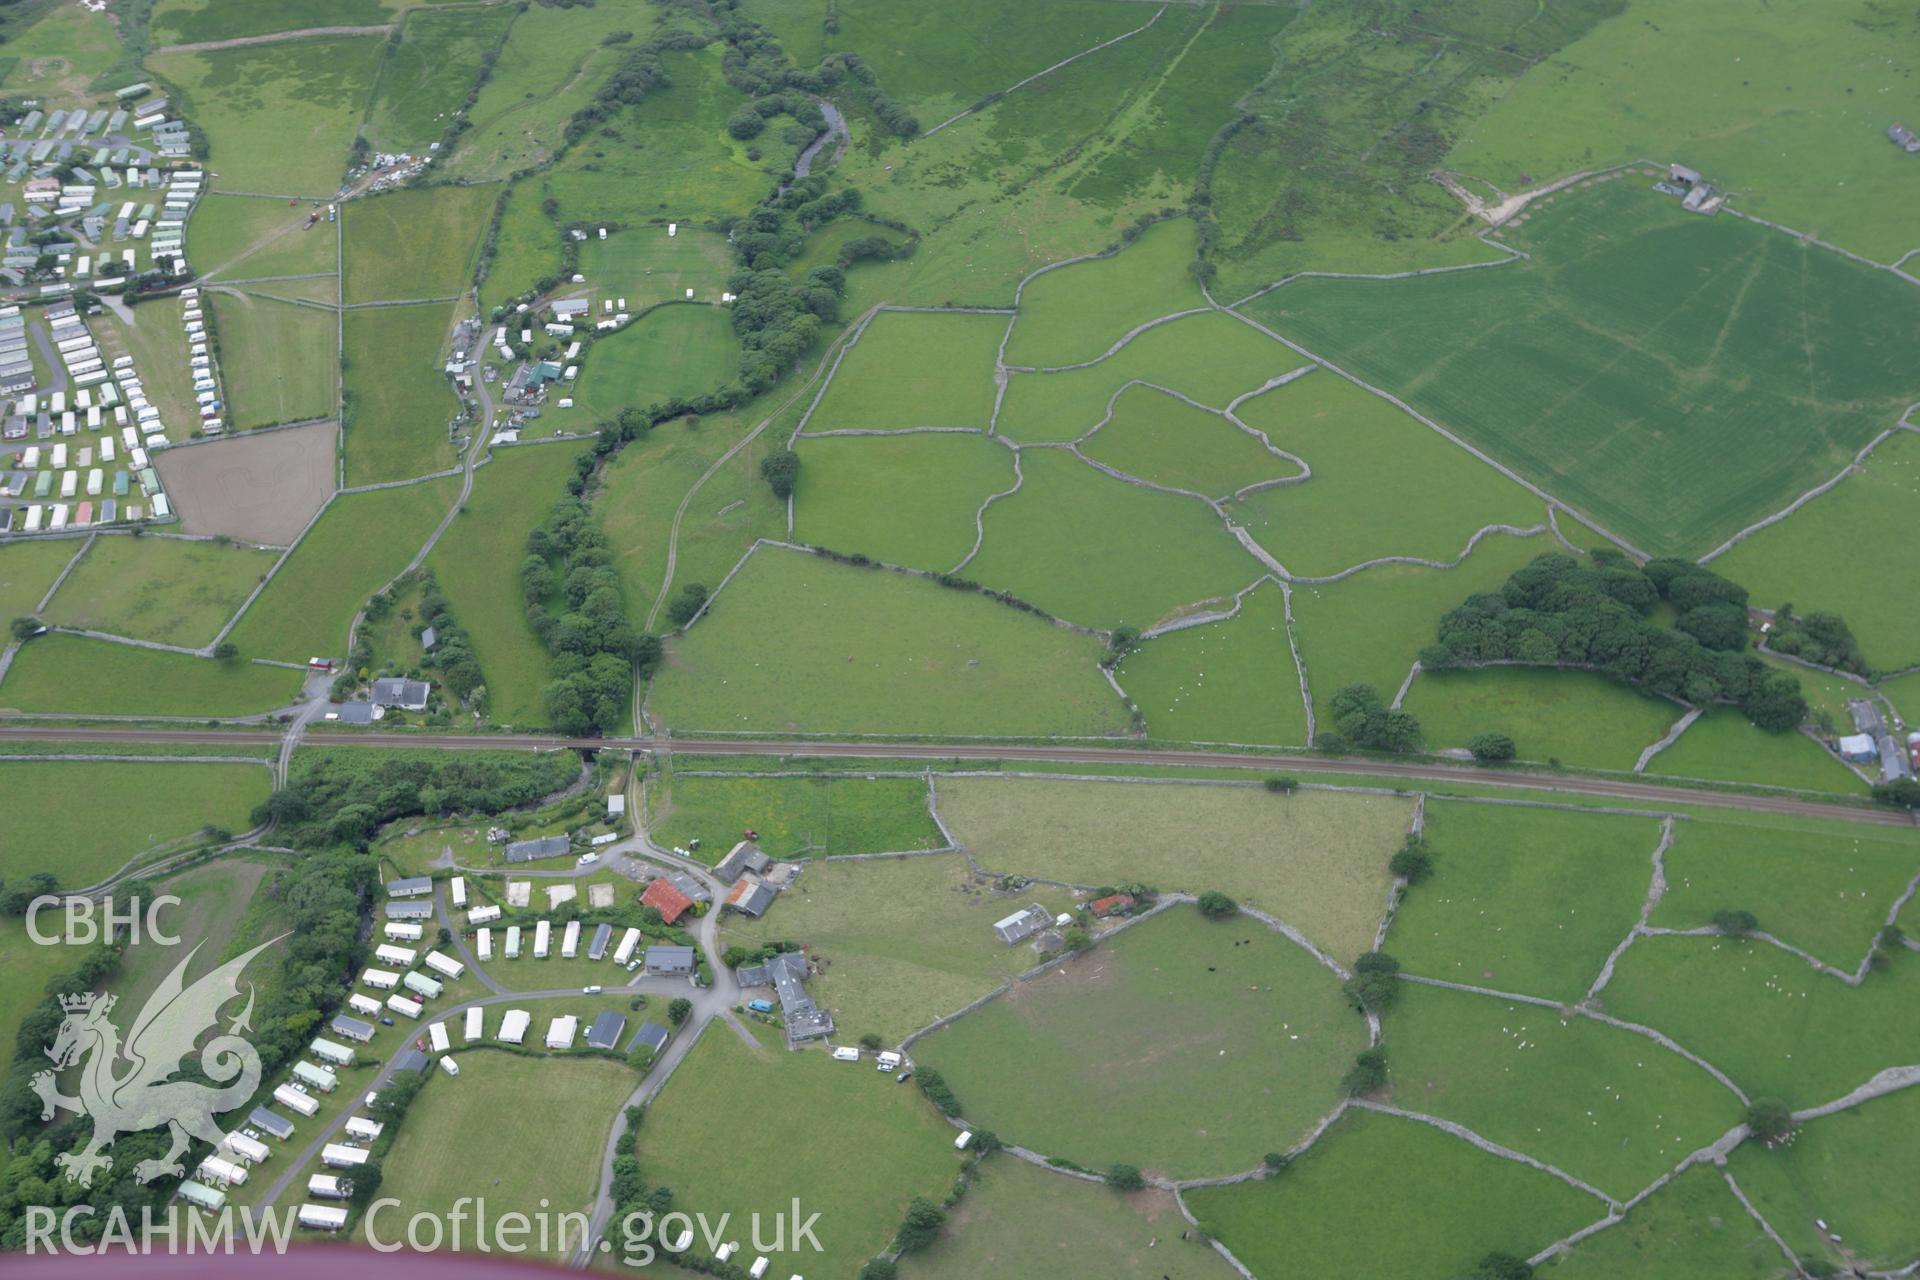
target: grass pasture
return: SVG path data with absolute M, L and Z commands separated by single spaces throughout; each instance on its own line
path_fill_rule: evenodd
M 727 312 L 718 306 L 671 304 L 655 309 L 623 329 L 594 341 L 573 392 L 574 414 L 588 419 L 572 426 L 580 430 L 590 430 L 595 423 L 616 417 L 622 408 L 650 404 L 680 396 L 695 396 L 715 389 L 732 379 L 738 370 L 740 349 Z
M 117 65 L 124 55 L 115 16 L 75 5 L 16 5 L 0 32 L 4 34 L 6 53 L 4 68 L 0 68 L 0 85 L 11 93 L 30 93 L 55 99 L 90 94 L 94 83 Z
M 896 429 L 921 426 L 987 428 L 995 405 L 995 354 L 1006 331 L 1007 317 L 998 314 L 879 312 L 841 359 L 808 427 L 813 432 L 850 429 Z
M 0 546 L 0 624 L 9 623 L 13 618 L 33 614 L 47 590 L 79 551 L 85 539 L 14 540 Z
M 1652 875 L 1651 855 L 1659 840 L 1659 824 L 1654 819 L 1436 800 L 1426 807 L 1426 836 L 1435 864 L 1430 879 L 1407 892 L 1385 944 L 1410 974 L 1571 1002 L 1580 999 L 1610 953 L 1636 920 Z
M 1112 416 L 1079 447 L 1086 456 L 1148 483 L 1195 492 L 1220 500 L 1249 485 L 1304 475 L 1300 468 L 1224 418 L 1203 411 L 1147 386 L 1133 386 L 1123 390 L 1114 402 Z
M 48 621 L 64 626 L 189 647 L 208 644 L 273 565 L 279 554 L 243 546 L 160 538 L 100 537 L 62 585 L 44 616 Z
M 152 34 L 155 44 L 195 43 L 271 34 L 327 25 L 378 25 L 391 19 L 396 7 L 378 0 L 273 0 L 272 4 L 253 0 L 158 0 L 152 16 Z
M 1429 749 L 1463 749 L 1477 733 L 1502 731 L 1514 739 L 1519 759 L 1622 771 L 1631 770 L 1643 749 L 1660 739 L 1685 709 L 1586 671 L 1504 666 L 1477 670 L 1421 672 L 1402 705 L 1420 719 Z
M 1100 643 L 1016 612 L 988 599 L 886 571 L 846 566 L 796 552 L 763 547 L 750 558 L 707 615 L 672 645 L 652 687 L 653 717 L 679 731 L 1110 736 L 1125 729 L 1124 714 L 1095 667 Z
M 240 279 L 331 272 L 337 268 L 337 226 L 323 219 L 309 226 L 310 203 L 291 206 L 283 199 L 209 193 L 197 205 L 187 227 L 187 250 L 191 262 L 205 265 L 202 274 Z M 223 331 L 223 340 L 234 336 Z
M 376 150 L 420 154 L 442 138 L 453 112 L 461 107 L 479 74 L 485 54 L 499 46 L 518 14 L 511 4 L 480 7 L 463 6 L 455 10 L 415 9 L 406 14 L 401 29 L 401 41 L 390 48 L 380 67 L 367 114 L 366 136 Z
M 492 250 L 485 263 L 486 274 L 479 287 L 480 312 L 483 317 L 515 295 L 533 290 L 542 278 L 559 275 L 563 232 L 541 207 L 545 190 L 541 177 L 535 175 L 514 182 L 504 198 L 505 204 L 494 237 Z
M 916 1063 L 939 1069 L 962 1102 L 969 1123 L 990 1127 L 1005 1140 L 1094 1169 L 1121 1162 L 1175 1177 L 1223 1175 L 1255 1167 L 1265 1152 L 1289 1149 L 1338 1102 L 1338 1077 L 1366 1042 L 1366 1026 L 1341 995 L 1338 980 L 1306 952 L 1251 919 L 1212 923 L 1188 906 L 1136 926 L 970 1013 L 915 1044 Z M 1113 1125 L 1110 1118 L 1127 1108 L 1142 1108 L 1155 1117 L 1155 1125 Z
M 724 922 L 724 941 L 752 947 L 778 940 L 799 941 L 825 969 L 807 984 L 813 999 L 832 1012 L 846 1042 L 872 1032 L 891 1044 L 970 1003 L 1038 961 L 1029 946 L 1005 947 L 991 932 L 992 923 L 1035 901 L 1056 913 L 1072 909 L 1073 895 L 1054 886 L 1031 886 L 1013 893 L 972 872 L 959 853 L 856 862 L 815 862 L 781 898 L 778 910 L 759 922 L 732 915 Z
M 638 1135 L 636 1155 L 650 1183 L 673 1187 L 675 1207 L 716 1220 L 725 1212 L 742 1224 L 756 1211 L 768 1218 L 787 1209 L 793 1196 L 801 1193 L 807 1212 L 821 1214 L 815 1232 L 823 1250 L 772 1253 L 774 1274 L 853 1275 L 864 1261 L 888 1244 L 914 1194 L 938 1200 L 949 1187 L 957 1166 L 951 1130 L 915 1089 L 901 1087 L 866 1064 L 835 1063 L 825 1052 L 786 1053 L 770 1035 L 747 1045 L 726 1024 L 711 1024 L 664 1087 Z M 711 1142 L 712 1121 L 753 1098 L 780 1099 L 782 1104 L 757 1107 L 758 1150 L 812 1153 L 804 1188 L 794 1182 L 790 1163 L 776 1159 L 743 1159 L 727 1144 Z
M 657 842 L 678 848 L 699 837 L 705 861 L 718 861 L 746 828 L 758 832 L 758 846 L 773 857 L 867 853 L 938 848 L 945 842 L 928 813 L 928 785 L 923 779 L 892 777 L 773 777 L 743 775 L 727 777 L 674 776 L 663 804 L 655 798 L 651 831 Z
M 1646 774 L 1657 777 L 1710 779 L 1858 795 L 1865 791 L 1865 784 L 1824 747 L 1797 732 L 1773 733 L 1759 729 L 1733 708 L 1721 707 L 1693 722 L 1675 743 L 1661 751 L 1649 763 Z
M 1173 219 L 1152 225 L 1116 255 L 1060 266 L 1029 279 L 1019 293 L 1019 316 L 1007 341 L 1006 362 L 1029 369 L 1048 369 L 1097 360 L 1136 326 L 1173 313 L 1205 307 L 1207 302 L 1188 268 L 1196 255 L 1196 231 L 1190 219 Z
M 1022 485 L 1019 492 L 992 505 L 981 518 L 985 534 L 979 555 L 965 566 L 964 575 L 995 589 L 1003 589 L 1056 615 L 1085 626 L 1107 628 L 1126 622 L 1142 629 L 1179 617 L 1205 603 L 1220 604 L 1259 577 L 1263 567 L 1234 540 L 1211 509 L 1196 498 L 1141 488 L 1108 476 L 1062 450 L 1028 449 L 1021 456 Z
M 715 299 L 736 267 L 726 237 L 718 231 L 682 224 L 669 236 L 664 225 L 643 224 L 611 229 L 605 241 L 592 234 L 579 246 L 579 270 L 602 297 L 626 298 L 628 310 L 635 311 L 669 300 L 684 299 L 686 289 L 693 288 L 697 299 Z M 558 234 L 551 222 L 546 222 L 550 239 Z
M 975 517 L 986 498 L 1013 488 L 1014 452 L 980 434 L 918 434 L 889 437 L 800 438 L 796 448 L 803 462 L 794 497 L 794 535 L 799 541 L 848 553 L 860 553 L 888 563 L 937 572 L 951 571 L 975 547 Z
M 377 301 L 423 301 L 453 298 L 468 288 L 481 240 L 502 190 L 495 184 L 408 188 L 348 202 L 342 209 L 345 263 L 344 294 L 347 304 Z
M 1180 630 L 1154 638 L 1123 661 L 1115 676 L 1145 716 L 1148 735 L 1156 739 L 1270 745 L 1306 745 L 1306 722 L 1297 669 L 1287 640 L 1284 597 L 1278 584 L 1263 582 L 1241 601 L 1240 611 L 1233 619 Z
M 411 478 L 450 468 L 457 460 L 446 428 L 460 406 L 443 371 L 445 344 L 453 322 L 453 303 L 354 309 L 345 314 L 344 339 L 346 415 L 344 441 L 347 486 Z
M 349 152 L 385 46 L 378 36 L 346 36 L 242 46 L 197 52 L 155 54 L 148 65 L 177 88 L 186 100 L 186 113 L 206 132 L 210 143 L 209 165 L 220 173 L 220 185 L 227 190 L 322 197 L 334 192 L 344 175 Z
M 291 702 L 301 686 L 300 673 L 242 662 L 222 662 L 70 635 L 54 634 L 39 638 L 21 648 L 0 686 L 0 709 L 50 713 L 174 716 L 196 718 L 248 715 L 272 710 Z
M 79 888 L 103 879 L 146 850 L 215 825 L 234 831 L 247 829 L 252 808 L 265 799 L 272 785 L 267 769 L 258 764 L 195 763 L 158 760 L 149 763 L 48 760 L 0 762 L 0 784 L 8 798 L 8 835 L 0 876 L 11 880 L 36 871 L 52 871 L 64 887 Z
M 334 415 L 338 393 L 336 360 L 329 358 L 336 347 L 336 315 L 330 310 L 256 295 L 219 292 L 209 294 L 222 342 L 223 366 L 235 428 L 243 429 Z
M 1700 1167 L 1688 1170 L 1627 1214 L 1622 1222 L 1583 1241 L 1540 1272 L 1548 1280 L 1611 1280 L 1625 1274 L 1648 1280 L 1770 1280 L 1781 1273 L 1781 1253 L 1738 1202 L 1716 1169 Z
M 1256 1275 L 1372 1276 L 1397 1280 L 1441 1280 L 1468 1272 L 1487 1252 L 1500 1251 L 1523 1257 L 1605 1214 L 1604 1204 L 1548 1175 L 1479 1151 L 1454 1136 L 1420 1123 L 1360 1111 L 1343 1117 L 1280 1177 L 1188 1191 L 1185 1199 L 1203 1231 L 1221 1240 Z
M 1343 962 L 1369 948 L 1388 894 L 1387 860 L 1399 846 L 1410 821 L 1410 803 L 1397 798 L 1306 789 L 1285 797 L 1254 787 L 951 776 L 937 781 L 937 800 L 943 819 L 977 864 L 990 872 L 1038 877 L 1093 887 L 1137 881 L 1168 891 L 1204 892 L 1215 889 L 1280 917 Z
M 1393 281 L 1301 279 L 1250 304 L 1249 314 L 1416 406 L 1652 553 L 1698 553 L 1831 474 L 1914 399 L 1917 380 L 1905 355 L 1920 337 L 1920 303 L 1903 283 L 1777 232 L 1732 219 L 1694 217 L 1632 175 L 1591 190 L 1563 194 L 1510 237 L 1532 257 L 1492 269 Z M 1780 350 L 1801 351 L 1802 358 L 1783 362 Z

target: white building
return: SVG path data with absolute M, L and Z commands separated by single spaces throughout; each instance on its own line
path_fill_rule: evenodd
M 337 1085 L 337 1076 L 332 1070 L 303 1060 L 295 1063 L 292 1069 L 292 1074 L 295 1079 L 311 1088 L 316 1088 L 325 1093 L 330 1093 Z
M 424 935 L 424 927 L 417 923 L 394 921 L 388 921 L 383 925 L 384 932 L 389 941 L 421 941 Z
M 484 1008 L 477 1005 L 466 1010 L 463 1035 L 466 1042 L 471 1043 L 479 1041 L 484 1036 Z
M 641 938 L 641 931 L 637 928 L 627 928 L 614 953 L 613 959 L 615 964 L 623 966 L 630 962 Z
M 345 1208 L 308 1204 L 301 1205 L 297 1214 L 300 1227 L 313 1230 L 336 1231 L 343 1230 L 347 1222 L 348 1212 Z
M 336 1168 L 350 1168 L 365 1164 L 370 1156 L 366 1149 L 342 1144 L 328 1144 L 323 1148 L 322 1157 L 323 1164 Z
M 469 911 L 467 919 L 469 926 L 477 926 L 494 922 L 499 920 L 503 913 L 502 907 L 490 904 Z
M 482 927 L 477 931 L 477 944 L 478 958 L 482 961 L 492 960 L 493 949 L 492 944 L 492 932 L 490 928 Z
M 419 996 L 426 998 L 438 998 L 444 989 L 441 983 L 418 972 L 407 973 L 402 981 L 405 987 Z
M 467 904 L 467 896 L 464 876 L 453 876 L 450 882 L 451 903 L 455 908 L 464 909 Z
M 562 1050 L 571 1048 L 577 1032 L 578 1018 L 573 1015 L 564 1015 L 551 1020 L 546 1036 L 546 1047 L 551 1050 Z
M 319 1061 L 337 1066 L 351 1065 L 356 1059 L 356 1053 L 351 1047 L 323 1038 L 316 1038 L 310 1049 L 311 1054 Z
M 349 1136 L 358 1140 L 371 1141 L 378 1138 L 383 1131 L 384 1125 L 366 1117 L 356 1115 L 345 1122 L 344 1130 Z
M 423 961 L 425 966 L 443 975 L 450 980 L 459 978 L 464 973 L 464 964 L 435 950 L 427 953 Z
M 580 923 L 576 919 L 567 923 L 563 936 L 561 951 L 562 958 L 571 959 L 577 957 L 580 932 Z
M 437 1021 L 428 1027 L 431 1047 L 435 1053 L 446 1053 L 450 1048 L 450 1040 L 445 1021 Z
M 404 969 L 412 966 L 415 962 L 417 954 L 415 949 L 400 947 L 389 944 L 383 944 L 375 948 L 375 957 L 382 962 Z
M 412 1019 L 418 1019 L 421 1015 L 424 1006 L 418 1001 L 401 995 L 394 995 L 389 997 L 386 1003 L 387 1008 L 393 1012 Z
M 399 985 L 400 975 L 392 971 L 374 968 L 369 968 L 363 972 L 361 981 L 366 985 L 381 990 L 391 990 Z
M 319 1110 L 319 1101 L 310 1094 L 294 1088 L 286 1083 L 276 1087 L 273 1097 L 276 1101 L 301 1115 L 310 1117 Z
M 531 1019 L 531 1014 L 526 1010 L 513 1009 L 506 1012 L 503 1017 L 498 1036 L 501 1042 L 511 1044 L 523 1044 Z
M 521 949 L 521 929 L 518 925 L 506 927 L 505 955 L 507 959 L 515 959 L 519 957 Z
M 551 928 L 549 921 L 541 920 L 536 924 L 533 952 L 534 958 L 541 959 L 547 958 L 549 953 Z
M 263 1142 L 236 1131 L 225 1136 L 222 1149 L 237 1158 L 252 1164 L 262 1163 L 270 1157 L 271 1149 Z

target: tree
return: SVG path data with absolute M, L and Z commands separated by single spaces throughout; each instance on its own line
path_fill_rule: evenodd
M 673 1026 L 677 1027 L 683 1024 L 692 1011 L 692 1002 L 686 997 L 677 997 L 669 1003 L 668 1010 L 669 1021 Z
M 1391 1005 L 1397 996 L 1399 985 L 1395 976 L 1399 970 L 1399 962 L 1386 953 L 1376 951 L 1363 954 L 1354 964 L 1354 977 L 1344 984 L 1343 990 L 1352 1004 L 1363 1011 L 1377 1014 Z
M 1101 660 L 1101 664 L 1108 669 L 1114 668 L 1138 647 L 1141 633 L 1137 627 L 1122 624 L 1115 627 L 1110 634 L 1107 650 Z
M 1292 1157 L 1288 1153 L 1278 1152 L 1268 1152 L 1263 1157 L 1263 1164 L 1269 1169 L 1277 1172 L 1288 1168 L 1292 1161 Z
M 1389 870 L 1391 874 L 1404 880 L 1410 885 L 1421 883 L 1432 873 L 1432 857 L 1425 847 L 1424 838 L 1410 833 L 1405 839 L 1402 848 L 1393 855 L 1389 863 Z
M 1476 735 L 1469 739 L 1467 746 L 1476 761 L 1482 764 L 1496 763 L 1513 760 L 1517 753 L 1516 743 L 1509 735 L 1497 732 L 1488 732 Z
M 765 119 L 750 105 L 746 105 L 733 113 L 726 122 L 727 131 L 735 139 L 745 141 L 758 136 L 765 128 Z
M 883 1046 L 883 1040 L 878 1034 L 869 1032 L 860 1037 L 859 1042 L 860 1046 L 869 1051 L 879 1051 Z
M 23 643 L 37 635 L 44 625 L 38 617 L 29 615 L 14 618 L 10 625 L 11 636 L 16 643 Z
M 1503 1252 L 1492 1252 L 1483 1256 L 1467 1280 L 1531 1280 L 1535 1270 L 1525 1259 Z
M 897 1272 L 896 1264 L 890 1259 L 883 1257 L 876 1257 L 866 1261 L 859 1274 L 859 1280 L 896 1280 Z
M 238 646 L 233 642 L 227 639 L 214 647 L 212 655 L 215 659 L 224 663 L 231 664 L 238 659 L 240 652 Z
M 1418 720 L 1408 712 L 1387 707 L 1378 691 L 1370 685 L 1355 684 L 1343 687 L 1334 694 L 1329 707 L 1339 736 L 1360 749 L 1403 753 L 1417 750 L 1423 742 Z
M 1198 896 L 1196 904 L 1202 915 L 1210 920 L 1218 921 L 1230 918 L 1238 912 L 1237 904 L 1232 898 L 1218 891 L 1208 891 Z
M 1793 730 L 1807 719 L 1808 707 L 1797 678 L 1782 672 L 1775 672 L 1760 680 L 1742 703 L 1742 708 L 1754 724 L 1766 731 L 1778 733 Z
M 1744 910 L 1723 908 L 1714 912 L 1711 918 L 1714 926 L 1720 933 L 1730 936 L 1738 936 L 1751 934 L 1759 928 L 1759 923 L 1753 913 Z
M 708 588 L 702 583 L 688 583 L 678 592 L 670 603 L 668 612 L 669 618 L 676 626 L 685 626 L 702 610 L 709 598 Z
M 1764 1097 L 1755 1099 L 1750 1103 L 1746 1111 L 1745 1120 L 1750 1131 L 1765 1142 L 1771 1144 L 1787 1136 L 1796 1126 L 1791 1110 L 1785 1102 L 1777 1098 Z
M 1077 953 L 1087 950 L 1092 946 L 1093 940 L 1091 936 L 1085 928 L 1075 925 L 1065 930 L 1062 936 L 1062 944 L 1067 951 Z
M 1872 790 L 1873 799 L 1877 802 L 1897 807 L 1912 809 L 1920 808 L 1920 781 L 1913 778 L 1901 778 L 1891 783 L 1875 785 Z
M 1115 1163 L 1109 1167 L 1104 1176 L 1107 1184 L 1121 1190 L 1130 1191 L 1143 1189 L 1146 1184 L 1139 1167 L 1125 1163 Z
M 1264 787 L 1269 793 L 1286 794 L 1291 794 L 1297 790 L 1300 784 L 1297 778 L 1285 775 L 1267 777 L 1263 782 Z
M 776 498 L 785 502 L 794 492 L 801 466 L 801 459 L 793 449 L 781 449 L 771 453 L 762 460 L 760 471 Z
M 1346 1072 L 1342 1080 L 1342 1088 L 1349 1094 L 1357 1094 L 1371 1091 L 1384 1086 L 1387 1080 L 1386 1056 L 1383 1049 L 1376 1047 L 1361 1052 L 1356 1057 L 1354 1065 Z
M 948 1219 L 945 1210 L 925 1196 L 916 1195 L 910 1201 L 895 1241 L 896 1247 L 903 1253 L 923 1248 L 935 1240 Z

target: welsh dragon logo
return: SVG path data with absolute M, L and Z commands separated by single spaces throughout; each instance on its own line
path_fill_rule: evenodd
M 109 1016 L 118 999 L 89 992 L 60 996 L 66 1015 L 47 1054 L 55 1066 L 35 1074 L 31 1085 L 43 1102 L 42 1120 L 49 1120 L 62 1108 L 93 1119 L 93 1134 L 84 1149 L 55 1157 L 68 1179 L 90 1187 L 96 1170 L 113 1163 L 106 1151 L 119 1135 L 166 1126 L 172 1145 L 162 1159 L 141 1161 L 134 1169 L 137 1183 L 186 1172 L 179 1160 L 193 1137 L 218 1145 L 225 1136 L 213 1117 L 243 1104 L 256 1091 L 262 1075 L 258 1051 L 237 1033 L 249 1027 L 255 995 L 249 983 L 246 1005 L 228 1025 L 226 1034 L 215 1036 L 200 1049 L 200 1064 L 207 1077 L 225 1087 L 170 1080 L 206 1030 L 218 1024 L 221 1007 L 239 995 L 239 975 L 250 961 L 278 937 L 256 947 L 187 986 L 183 977 L 198 945 L 163 980 L 141 1010 L 123 1044 Z M 80 1064 L 79 1097 L 66 1097 L 58 1091 L 55 1073 Z

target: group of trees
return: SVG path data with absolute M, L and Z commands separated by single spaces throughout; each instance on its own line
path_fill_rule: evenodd
M 636 666 L 644 676 L 660 658 L 660 640 L 635 628 L 628 619 L 624 594 L 608 542 L 589 505 L 576 495 L 559 501 L 546 521 L 529 534 L 521 575 L 528 615 L 534 630 L 553 656 L 554 677 L 543 693 L 550 724 L 564 733 L 579 736 L 611 733 L 623 725 L 631 699 Z M 582 472 L 576 478 L 583 490 L 595 455 L 584 454 Z M 565 610 L 557 615 L 548 611 L 548 601 L 557 594 L 564 602 Z
M 344 751 L 302 752 L 288 785 L 270 795 L 252 814 L 255 824 L 277 821 L 276 839 L 300 848 L 321 848 L 341 844 L 362 847 L 380 825 L 407 816 L 468 812 L 492 814 L 531 803 L 572 783 L 579 774 L 580 762 L 573 753 L 471 752 L 447 753 L 422 750 L 367 753 Z
M 1316 733 L 1314 745 L 1322 750 L 1336 753 L 1352 749 L 1405 753 L 1418 751 L 1424 739 L 1417 718 L 1405 710 L 1389 707 L 1376 689 L 1370 685 L 1355 684 L 1343 687 L 1334 694 L 1329 705 L 1334 728 Z
M 753 394 L 768 388 L 814 344 L 823 323 L 834 320 L 845 288 L 844 273 L 837 267 L 823 265 L 813 268 L 797 281 L 780 267 L 750 268 L 737 272 L 729 279 L 728 290 L 736 295 L 729 314 L 733 329 L 742 344 L 741 384 Z
M 1543 554 L 1513 574 L 1498 593 L 1476 593 L 1440 620 L 1437 642 L 1420 652 L 1422 666 L 1433 670 L 1503 661 L 1588 668 L 1653 693 L 1700 706 L 1726 701 L 1738 705 L 1757 726 L 1775 733 L 1794 729 L 1808 716 L 1797 678 L 1771 669 L 1749 649 L 1744 588 L 1684 559 L 1656 559 L 1641 567 L 1614 552 L 1598 551 L 1587 564 L 1567 554 Z M 1674 627 L 1661 627 L 1648 616 L 1664 601 L 1677 615 Z
M 564 131 L 564 142 L 571 147 L 599 123 L 616 115 L 621 109 L 638 103 L 655 90 L 672 86 L 660 55 L 670 51 L 700 49 L 710 41 L 707 36 L 687 30 L 666 30 L 627 50 L 616 68 L 592 99 L 575 111 Z
M 1863 676 L 1869 675 L 1869 668 L 1859 645 L 1847 623 L 1837 615 L 1825 612 L 1796 615 L 1790 603 L 1781 605 L 1774 615 L 1766 641 L 1767 647 L 1775 652 L 1792 656 L 1820 665 Z

